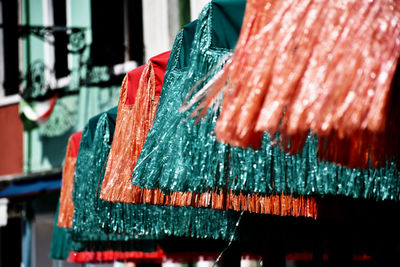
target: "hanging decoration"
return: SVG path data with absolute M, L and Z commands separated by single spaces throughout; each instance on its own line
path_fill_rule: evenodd
M 60 200 L 55 219 L 50 257 L 77 263 L 101 263 L 123 261 L 159 263 L 167 259 L 196 259 L 200 256 L 219 260 L 226 249 L 220 250 L 219 245 L 239 241 L 243 243 L 258 242 L 268 236 L 273 240 L 284 228 L 289 233 L 289 224 L 278 227 L 276 233 L 270 235 L 273 216 L 261 216 L 253 213 L 301 217 L 311 220 L 319 215 L 319 201 L 326 196 L 341 196 L 382 200 L 400 200 L 400 181 L 396 158 L 400 152 L 400 107 L 398 63 L 400 54 L 400 7 L 395 0 L 381 0 L 362 2 L 347 0 L 341 2 L 308 0 L 281 2 L 260 0 L 212 0 L 201 12 L 199 19 L 187 25 L 178 33 L 172 50 L 153 57 L 144 65 L 129 72 L 123 81 L 118 106 L 91 118 L 82 132 L 73 134 L 68 141 Z M 184 245 L 209 239 L 220 240 L 216 247 L 208 247 L 201 253 L 191 247 L 174 255 L 174 241 Z
M 116 124 L 116 128 L 108 160 L 101 191 L 101 198 L 108 201 L 112 201 L 132 203 L 132 188 L 130 178 L 135 164 L 143 147 L 148 130 L 152 125 L 160 94 L 165 71 L 170 52 L 165 52 L 150 59 L 144 69 L 139 82 L 133 86 L 129 86 L 131 80 L 138 80 L 136 69 L 128 73 L 128 82 L 124 84 L 123 83 Z M 136 100 L 133 104 L 129 105 L 133 98 L 130 90 L 137 89 Z
M 235 146 L 261 148 L 263 132 L 267 131 L 284 149 L 293 153 L 301 152 L 310 129 L 319 137 L 318 154 L 320 158 L 329 160 L 351 167 L 385 167 L 387 160 L 392 160 L 393 155 L 399 156 L 399 143 L 396 138 L 400 132 L 399 121 L 399 108 L 400 99 L 392 83 L 400 53 L 400 4 L 396 1 L 390 0 L 368 1 L 279 1 L 251 0 L 247 3 L 243 26 L 234 54 L 221 71 L 192 100 L 190 105 L 205 97 L 194 113 L 204 117 L 208 108 L 218 104 L 221 91 L 223 95 L 222 110 L 215 128 L 217 139 Z
M 146 262 L 157 263 L 161 262 L 164 256 L 163 250 L 153 241 L 149 240 L 130 240 L 126 238 L 118 238 L 124 241 L 109 241 L 104 244 L 104 240 L 95 240 L 95 238 L 89 241 L 78 241 L 72 238 L 71 231 L 73 212 L 74 207 L 72 201 L 72 189 L 74 178 L 75 165 L 82 133 L 83 132 L 77 132 L 70 137 L 68 142 L 63 172 L 63 179 L 59 205 L 58 203 L 53 230 L 53 234 L 50 252 L 50 258 L 65 260 L 68 256 L 68 261 L 78 263 L 97 263 L 112 262 L 116 260 L 124 261 L 128 260 L 138 262 Z
M 91 119 L 83 131 L 76 166 L 73 194 L 73 201 L 75 205 L 73 224 L 73 239 L 81 241 L 112 241 L 146 239 L 161 239 L 167 236 L 224 239 L 229 239 L 234 234 L 235 224 L 239 215 L 231 212 L 181 207 L 166 207 L 150 205 L 137 205 L 107 202 L 100 199 L 100 190 L 106 167 L 107 157 L 111 146 L 115 125 L 117 107 Z
M 60 208 L 57 225 L 64 228 L 72 228 L 72 223 L 74 207 L 72 200 L 72 193 L 74 177 L 74 174 L 76 166 L 76 160 L 78 153 L 82 132 L 75 133 L 69 138 L 66 153 L 63 171 L 62 185 L 60 193 Z
M 49 99 L 41 101 L 29 102 L 21 98 L 20 103 L 20 113 L 23 118 L 31 122 L 41 124 L 45 123 L 49 118 L 52 113 L 53 110 L 57 101 L 57 95 L 54 95 Z
M 219 64 L 234 46 L 236 41 L 233 35 L 238 37 L 245 1 L 234 1 L 225 7 L 223 1 L 213 1 L 203 11 L 199 19 L 188 66 L 181 69 L 171 68 L 171 76 L 166 75 L 161 96 L 161 101 L 155 119 L 154 126 L 150 131 L 133 174 L 133 194 L 131 198 L 134 203 L 145 203 L 172 206 L 189 206 L 222 210 L 241 210 L 260 213 L 283 215 L 315 217 L 317 213 L 316 200 L 307 194 L 302 196 L 296 192 L 280 188 L 275 191 L 272 179 L 286 179 L 281 175 L 276 176 L 271 161 L 279 165 L 278 171 L 285 170 L 280 164 L 285 164 L 286 159 L 273 160 L 271 156 L 271 148 L 269 144 L 262 152 L 238 149 L 216 142 L 212 132 L 219 111 L 208 113 L 205 121 L 195 125 L 193 119 L 188 118 L 188 114 L 179 113 L 178 110 L 191 87 L 203 84 L 220 68 Z M 218 31 L 222 27 L 231 30 Z M 227 28 L 226 23 L 232 26 Z
M 100 241 L 84 242 L 75 241 L 71 235 L 70 229 L 62 228 L 57 226 L 59 206 L 58 205 L 56 213 L 50 250 L 50 258 L 57 260 L 66 260 L 75 263 L 105 263 L 117 261 L 130 261 L 152 263 L 160 263 L 164 257 L 164 251 L 153 241 L 144 240 L 146 241 L 112 242 L 104 242 Z
M 125 262 L 146 263 L 161 264 L 164 257 L 163 251 L 160 249 L 154 252 L 120 251 L 109 250 L 105 251 L 92 251 L 74 252 L 70 252 L 67 260 L 70 262 L 75 263 L 83 264 L 88 263 L 112 263 L 116 261 Z

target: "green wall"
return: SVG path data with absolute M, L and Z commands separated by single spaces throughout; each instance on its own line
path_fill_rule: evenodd
M 79 79 L 84 78 L 87 73 L 85 67 L 80 66 L 80 62 L 88 60 L 89 56 L 89 47 L 82 56 L 75 54 L 69 54 L 68 59 L 68 63 L 71 74 L 70 90 L 80 89 L 78 93 L 63 97 L 58 99 L 55 107 L 48 121 L 33 130 L 26 129 L 24 133 L 24 171 L 28 173 L 52 169 L 62 166 L 66 147 L 69 136 L 74 132 L 82 130 L 89 118 L 116 105 L 118 101 L 120 86 L 111 86 L 106 88 L 79 86 Z M 91 13 L 90 0 L 67 0 L 67 27 L 86 27 L 85 36 L 86 44 L 90 46 L 91 40 Z M 26 73 L 29 65 L 38 60 L 44 62 L 45 52 L 45 48 L 44 41 L 36 36 L 31 35 L 22 39 L 22 52 L 23 72 Z M 43 25 L 43 15 L 44 13 L 42 0 L 22 0 L 22 24 L 39 26 Z

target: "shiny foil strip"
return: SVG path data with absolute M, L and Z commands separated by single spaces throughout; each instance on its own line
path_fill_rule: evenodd
M 104 200 L 118 202 L 132 203 L 132 188 L 130 179 L 132 172 L 144 143 L 149 129 L 151 128 L 158 103 L 159 98 L 156 94 L 156 76 L 152 60 L 150 60 L 144 69 L 142 73 L 137 91 L 134 105 L 122 105 L 118 112 L 115 133 L 108 160 L 100 197 Z M 164 69 L 157 69 L 157 75 L 163 75 L 165 71 L 165 66 Z M 125 92 L 127 86 L 121 89 Z M 160 56 L 165 57 L 165 53 Z M 152 59 L 157 60 L 157 56 Z M 120 95 L 123 96 L 127 94 L 125 93 Z
M 99 251 L 93 251 L 71 252 L 68 256 L 67 262 L 84 264 L 85 263 L 111 263 L 115 261 L 129 261 L 136 262 L 157 263 L 161 263 L 164 256 L 164 251 L 160 248 L 153 252 L 129 251 L 117 251 L 113 250 Z
M 219 113 L 208 113 L 205 120 L 195 124 L 195 119 L 187 117 L 190 113 L 180 113 L 178 110 L 188 92 L 197 82 L 211 78 L 222 59 L 229 55 L 229 50 L 213 46 L 211 36 L 213 19 L 211 10 L 213 2 L 208 8 L 204 10 L 199 20 L 200 26 L 196 32 L 193 51 L 190 56 L 190 65 L 184 68 L 172 70 L 164 81 L 160 105 L 158 109 L 153 127 L 150 131 L 133 174 L 133 184 L 131 202 L 139 204 L 144 203 L 171 206 L 205 208 L 220 210 L 249 211 L 256 213 L 275 214 L 285 216 L 303 216 L 316 218 L 317 214 L 316 201 L 312 196 L 294 196 L 290 191 L 280 188 L 275 191 L 269 189 L 267 183 L 258 183 L 258 179 L 263 179 L 270 172 L 261 166 L 256 166 L 259 159 L 263 161 L 271 158 L 271 155 L 241 149 L 231 150 L 230 146 L 217 142 L 211 132 Z M 232 184 L 235 179 L 246 184 L 245 179 L 247 179 L 247 188 Z M 311 203 L 310 209 L 301 203 Z M 265 188 L 253 188 L 253 184 Z M 206 74 L 211 76 L 203 78 Z
M 231 191 L 227 192 L 220 191 L 216 192 L 195 193 L 193 192 L 172 192 L 168 194 L 163 193 L 160 189 L 148 189 L 133 186 L 132 203 L 139 204 L 146 204 L 161 205 L 181 207 L 209 208 L 219 210 L 247 211 L 253 213 L 269 214 L 283 216 L 306 217 L 317 218 L 318 212 L 318 202 L 314 197 L 308 196 L 302 196 L 296 197 L 284 194 L 278 195 L 270 195 L 266 196 L 251 194 L 236 194 Z
M 134 104 L 126 104 L 129 92 L 128 89 L 129 78 L 128 80 L 129 73 L 124 80 L 121 88 L 120 99 L 119 99 L 117 116 L 116 127 L 110 153 L 108 157 L 107 165 L 101 190 L 101 198 L 107 200 L 113 196 L 115 192 L 120 192 L 123 187 L 123 181 L 121 178 L 121 182 L 117 182 L 118 178 L 114 178 L 116 174 L 124 177 L 127 173 L 131 173 L 130 168 L 130 161 L 132 157 L 132 143 L 134 142 L 134 138 L 132 138 L 132 132 L 134 121 L 134 111 L 135 107 Z M 142 68 L 138 68 L 132 71 L 132 75 L 141 76 L 146 66 Z M 132 84 L 131 88 L 137 89 Z M 130 158 L 126 161 L 124 160 L 128 157 Z M 135 100 L 135 97 L 131 98 Z M 118 172 L 112 170 L 118 170 Z
M 67 157 L 66 156 L 63 171 L 63 175 L 62 186 L 60 196 L 60 208 L 58 220 L 57 226 L 65 228 L 72 228 L 72 222 L 74 207 L 72 200 L 73 179 L 74 175 L 76 159 L 77 158 Z
M 90 119 L 88 124 L 84 128 L 76 164 L 76 169 L 74 182 L 73 201 L 75 207 L 72 228 L 72 239 L 79 241 L 118 241 L 129 240 L 128 236 L 110 235 L 104 231 L 101 226 L 103 220 L 99 215 L 98 210 L 98 206 L 94 200 L 96 195 L 100 190 L 99 183 L 100 176 L 104 168 L 105 161 L 107 157 L 110 144 L 109 140 L 112 134 L 109 130 L 111 121 L 107 120 L 109 115 L 105 112 Z
M 384 141 L 372 142 L 386 136 L 385 131 L 400 133 L 399 126 L 390 129 L 389 106 L 392 94 L 391 88 L 400 53 L 400 5 L 398 1 L 390 0 L 364 1 L 351 0 L 341 1 L 318 0 L 284 1 L 250 0 L 247 4 L 242 30 L 234 54 L 219 74 L 205 86 L 208 94 L 200 106 L 203 110 L 213 105 L 215 99 L 222 90 L 224 96 L 221 114 L 216 125 L 216 134 L 218 140 L 237 146 L 259 148 L 262 140 L 262 132 L 268 131 L 272 136 L 279 131 L 283 140 L 277 139 L 286 150 L 296 153 L 300 151 L 305 137 L 310 129 L 320 137 L 324 145 L 320 144 L 320 157 L 351 167 L 382 167 L 397 149 L 391 149 Z M 292 145 L 291 141 L 302 140 L 296 144 Z M 354 156 L 361 157 L 361 160 L 353 160 Z M 345 144 L 350 144 L 350 149 L 346 149 Z M 399 100 L 395 108 L 399 109 Z M 363 139 L 361 146 L 358 139 Z
M 113 137 L 113 118 L 103 114 L 97 122 L 91 119 L 83 134 L 80 151 L 78 156 L 76 181 L 78 185 L 74 191 L 74 201 L 79 202 L 79 211 L 75 210 L 74 223 L 74 237 L 79 240 L 113 240 L 119 238 L 116 234 L 121 233 L 123 237 L 130 239 L 141 238 L 148 238 L 159 239 L 168 236 L 177 236 L 203 238 L 230 239 L 233 233 L 238 214 L 225 211 L 219 211 L 208 209 L 200 209 L 189 207 L 169 207 L 150 205 L 136 205 L 110 202 L 99 199 L 100 189 L 104 175 L 106 161 Z M 177 38 L 176 44 L 182 44 L 181 33 Z M 95 132 L 89 128 L 92 124 L 96 124 Z M 172 57 L 177 60 L 175 51 Z M 89 140 L 93 140 L 91 145 Z
M 140 83 L 141 77 L 146 65 L 143 65 L 129 72 L 126 76 L 122 84 L 118 107 L 115 136 L 108 159 L 104 180 L 101 189 L 101 196 L 105 198 L 111 198 L 114 196 L 114 192 L 121 192 L 124 184 L 121 178 L 127 175 L 130 175 L 131 162 L 133 154 L 132 145 L 135 140 L 132 137 L 134 120 L 135 102 L 137 91 Z
M 180 207 L 149 205 L 137 205 L 105 201 L 100 199 L 100 190 L 103 180 L 108 156 L 113 139 L 116 117 L 114 109 L 91 119 L 84 129 L 78 157 L 73 196 L 75 207 L 72 236 L 76 241 L 109 241 L 145 239 L 161 239 L 169 236 L 184 237 L 222 239 L 227 240 L 235 236 L 235 224 L 239 214 L 227 211 L 186 207 Z
M 72 194 L 74 179 L 74 174 L 76 166 L 77 149 L 78 149 L 81 136 L 81 131 L 71 136 L 68 141 L 66 152 L 65 160 L 63 169 L 62 184 L 60 192 L 60 204 L 57 225 L 63 228 L 71 228 L 74 210 L 74 207 L 72 199 Z

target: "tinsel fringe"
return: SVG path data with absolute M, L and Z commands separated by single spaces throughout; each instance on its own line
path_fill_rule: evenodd
M 234 234 L 235 224 L 239 214 L 230 212 L 188 207 L 169 207 L 150 205 L 138 205 L 108 202 L 99 199 L 99 189 L 103 180 L 106 161 L 112 139 L 113 121 L 113 117 L 105 113 L 98 120 L 92 147 L 88 143 L 90 132 L 85 128 L 82 138 L 78 157 L 74 188 L 74 202 L 80 204 L 75 206 L 72 237 L 78 241 L 95 241 L 145 239 L 160 239 L 168 236 L 223 239 L 228 240 Z
M 277 1 L 252 0 L 247 2 L 242 30 L 233 56 L 220 73 L 216 75 L 194 99 L 199 101 L 206 90 L 208 94 L 195 112 L 203 116 L 207 108 L 212 106 L 222 90 L 224 94 L 222 112 L 218 119 L 215 131 L 218 140 L 237 146 L 259 148 L 262 140 L 262 132 L 267 131 L 273 135 L 279 130 L 283 138 L 282 147 L 293 153 L 299 153 L 309 129 L 320 136 L 321 140 L 319 156 L 347 166 L 361 168 L 372 167 L 376 168 L 384 166 L 394 153 L 398 154 L 399 146 L 397 141 L 395 148 L 385 145 L 387 138 L 379 138 L 388 129 L 391 118 L 388 114 L 392 81 L 400 53 L 400 6 L 396 1 L 384 0 L 370 2 L 346 1 L 342 2 L 306 1 Z M 398 138 L 400 131 L 398 124 L 393 126 Z M 304 139 L 296 145 L 290 144 L 297 139 Z M 353 160 L 355 155 L 362 160 Z M 379 142 L 369 142 L 378 138 Z M 394 108 L 400 106 L 398 101 Z
M 298 217 L 300 216 L 316 218 L 318 213 L 316 198 L 305 196 L 296 197 L 283 195 L 260 196 L 256 195 L 234 194 L 232 191 L 224 193 L 222 189 L 217 193 L 206 192 L 197 194 L 192 192 L 172 192 L 169 194 L 162 193 L 160 189 L 146 189 L 133 186 L 134 195 L 132 197 L 133 203 L 138 204 L 147 204 L 171 206 L 184 207 L 191 206 L 197 208 L 209 208 L 217 210 L 223 210 L 246 211 L 253 213 L 269 214 L 283 216 L 293 216 Z
M 129 261 L 143 263 L 161 263 L 164 256 L 163 249 L 159 249 L 154 252 L 127 251 L 115 251 L 111 250 L 105 251 L 94 251 L 70 252 L 68 257 L 68 261 L 72 263 L 82 263 L 80 264 L 89 263 L 104 263 L 118 261 Z
M 138 164 L 132 179 L 135 185 L 130 187 L 132 195 L 128 202 L 158 204 L 176 206 L 190 206 L 226 210 L 247 211 L 261 213 L 297 216 L 317 217 L 316 201 L 311 197 L 302 197 L 296 198 L 279 193 L 275 196 L 271 195 L 265 196 L 254 193 L 243 194 L 237 191 L 236 195 L 232 191 L 225 193 L 221 189 L 218 194 L 211 190 L 203 188 L 195 188 L 196 183 L 211 186 L 208 188 L 221 188 L 217 177 L 226 182 L 237 175 L 221 177 L 224 172 L 228 172 L 230 155 L 228 146 L 216 143 L 215 139 L 209 136 L 211 126 L 215 121 L 216 115 L 212 114 L 208 121 L 199 126 L 191 125 L 194 120 L 188 121 L 184 114 L 178 113 L 176 108 L 182 103 L 184 95 L 202 75 L 208 74 L 229 51 L 225 50 L 214 50 L 210 48 L 211 44 L 212 20 L 211 14 L 212 4 L 202 13 L 195 38 L 195 49 L 191 55 L 191 65 L 188 69 L 176 70 L 166 79 L 162 95 L 162 101 L 156 115 L 157 126 L 152 129 L 140 156 L 142 161 Z M 188 170 L 197 167 L 200 172 L 189 173 Z M 239 168 L 240 164 L 231 163 L 232 168 Z M 198 177 L 202 177 L 203 181 L 197 181 Z M 161 190 L 157 184 L 164 185 Z M 232 152 L 240 155 L 241 151 Z M 169 194 L 164 194 L 160 192 L 172 192 Z
M 150 60 L 142 73 L 134 105 L 129 106 L 123 105 L 117 116 L 115 135 L 112 144 L 107 164 L 104 180 L 102 184 L 100 198 L 108 201 L 132 203 L 131 197 L 132 195 L 130 178 L 133 170 L 145 141 L 149 129 L 151 128 L 158 103 L 159 98 L 156 94 L 156 82 L 153 64 Z
M 211 32 L 206 9 L 200 18 L 193 49 L 190 59 L 191 64 L 187 69 L 174 71 L 174 75 L 165 79 L 160 103 L 153 126 L 148 135 L 132 176 L 132 182 L 139 190 L 136 195 L 141 195 L 140 188 L 155 190 L 160 189 L 163 193 L 176 192 L 193 192 L 197 194 L 217 191 L 218 189 L 231 190 L 237 195 L 241 194 L 263 196 L 267 195 L 314 196 L 340 195 L 355 198 L 370 198 L 378 200 L 400 200 L 399 172 L 395 163 L 389 161 L 382 169 L 364 169 L 347 168 L 323 161 L 318 161 L 318 139 L 308 134 L 291 142 L 303 147 L 302 154 L 292 155 L 283 152 L 273 144 L 286 138 L 279 134 L 271 138 L 265 133 L 259 150 L 245 149 L 222 144 L 216 141 L 213 131 L 218 116 L 219 108 L 215 112 L 207 110 L 203 121 L 195 125 L 195 119 L 187 116 L 197 107 L 193 106 L 184 113 L 177 113 L 176 109 L 184 100 L 186 94 L 196 94 L 197 85 L 201 85 L 208 81 L 201 78 L 208 74 L 212 75 L 217 71 L 216 67 L 228 52 L 209 49 L 208 40 L 212 38 L 205 33 Z
M 62 228 L 57 225 L 59 213 L 60 203 L 58 203 L 54 221 L 52 237 L 51 241 L 49 257 L 52 259 L 65 260 L 72 249 L 80 250 L 84 249 L 84 244 L 80 242 L 74 241 L 71 237 L 71 228 Z
M 104 130 L 109 128 L 107 117 L 111 115 L 104 113 L 91 119 L 84 129 L 77 159 L 75 177 L 74 177 L 73 200 L 75 207 L 72 228 L 72 239 L 79 241 L 107 241 L 111 240 L 116 241 L 120 240 L 125 241 L 130 239 L 126 236 L 110 235 L 102 231 L 101 227 L 84 228 L 92 221 L 101 221 L 96 212 L 97 206 L 93 202 L 92 198 L 99 189 L 98 179 L 108 153 L 109 147 L 104 147 L 103 143 L 109 146 L 108 141 L 112 132 Z M 91 129 L 91 124 L 97 125 L 95 129 Z M 86 231 L 81 230 L 86 229 Z
M 80 140 L 81 136 L 81 132 L 80 132 L 73 135 L 69 138 L 66 153 L 63 171 L 62 185 L 60 195 L 60 207 L 57 225 L 64 228 L 71 228 L 74 210 L 74 204 L 73 206 L 72 196 L 73 184 L 76 160 L 77 153 L 74 151 L 79 145 Z

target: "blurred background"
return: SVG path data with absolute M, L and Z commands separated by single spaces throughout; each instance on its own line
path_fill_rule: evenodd
M 90 117 L 117 105 L 121 83 L 125 74 L 152 56 L 170 49 L 181 26 L 196 18 L 207 0 L 31 0 L 0 0 L 0 267 L 18 266 L 29 267 L 62 266 L 76 266 L 65 262 L 52 261 L 48 258 L 55 210 L 61 184 L 61 173 L 68 137 L 73 133 L 81 130 Z

